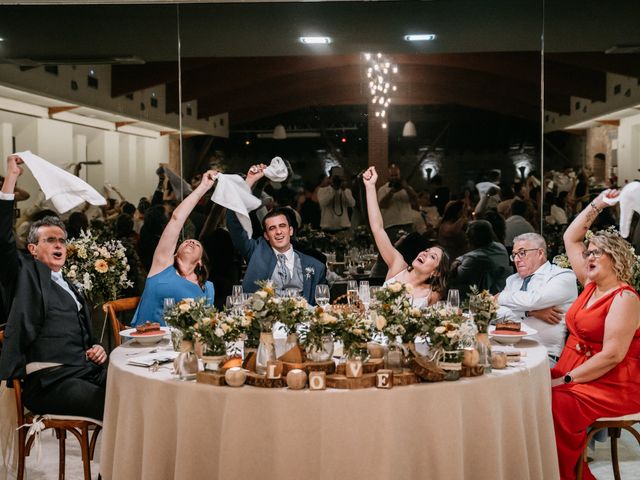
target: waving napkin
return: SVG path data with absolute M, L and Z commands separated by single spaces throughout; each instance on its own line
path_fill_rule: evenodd
M 176 198 L 179 201 L 181 201 L 192 192 L 191 186 L 179 175 L 166 166 L 163 167 Z
M 23 161 L 31 171 L 42 190 L 47 200 L 51 200 L 55 209 L 60 213 L 65 213 L 85 201 L 93 205 L 106 205 L 106 200 L 95 189 L 78 177 L 54 165 L 29 151 L 16 153 Z
M 634 181 L 624 186 L 618 197 L 609 197 L 605 194 L 602 199 L 606 204 L 613 205 L 619 202 L 620 204 L 620 234 L 623 238 L 627 238 L 630 233 L 630 229 L 634 212 L 640 213 L 640 182 Z
M 217 174 L 217 184 L 211 198 L 212 201 L 235 212 L 241 225 L 251 238 L 252 230 L 249 212 L 256 209 L 262 205 L 261 201 L 252 194 L 250 189 L 241 176 L 228 174 Z
M 264 171 L 265 176 L 270 180 L 276 182 L 284 182 L 287 178 L 289 173 L 286 164 L 280 156 L 273 158 L 270 164 Z
M 499 186 L 491 182 L 481 182 L 476 184 L 476 187 L 478 191 L 481 196 L 486 194 L 492 188 L 497 188 L 495 189 L 500 190 Z

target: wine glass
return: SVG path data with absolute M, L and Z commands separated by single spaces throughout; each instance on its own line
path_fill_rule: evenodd
M 172 297 L 165 297 L 163 300 L 163 312 L 165 315 L 174 307 L 175 303 L 175 299 Z
M 369 281 L 361 281 L 359 287 L 358 295 L 364 306 L 367 311 L 371 300 Z
M 324 307 L 329 304 L 330 299 L 330 295 L 329 286 L 324 284 L 318 284 L 315 289 L 315 298 L 316 302 L 319 306 Z
M 233 295 L 230 295 L 226 297 L 225 304 L 225 310 L 230 311 L 233 309 L 234 304 L 233 299 Z
M 233 285 L 232 290 L 232 296 L 241 296 L 243 293 L 243 289 L 242 285 Z
M 456 289 L 450 289 L 448 293 L 447 304 L 448 308 L 458 309 L 460 305 L 460 300 L 459 291 Z

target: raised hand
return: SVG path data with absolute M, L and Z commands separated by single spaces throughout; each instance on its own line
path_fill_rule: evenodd
M 251 187 L 259 180 L 264 176 L 264 170 L 268 167 L 264 164 L 257 164 L 251 166 L 247 173 L 246 181 Z
M 374 166 L 370 167 L 363 173 L 362 178 L 365 185 L 367 186 L 372 185 L 370 186 L 375 186 L 378 178 L 378 175 Z
M 218 171 L 214 169 L 210 170 L 209 170 L 202 175 L 202 177 L 200 185 L 204 185 L 203 189 L 205 187 L 207 191 L 208 190 L 212 187 L 218 174 Z
M 600 193 L 594 201 L 597 207 L 601 208 L 605 208 L 608 206 L 612 206 L 616 204 L 619 200 L 620 190 L 614 189 L 607 189 Z
M 7 176 L 12 175 L 18 176 L 22 173 L 22 169 L 18 166 L 23 163 L 22 159 L 17 155 L 9 155 L 7 158 Z

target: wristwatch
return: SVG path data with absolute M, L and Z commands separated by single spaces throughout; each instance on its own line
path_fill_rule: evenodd
M 565 374 L 563 378 L 563 382 L 564 384 L 568 384 L 573 383 L 573 378 L 570 372 L 569 372 Z

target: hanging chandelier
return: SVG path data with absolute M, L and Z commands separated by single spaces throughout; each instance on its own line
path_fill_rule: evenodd
M 367 68 L 366 72 L 370 95 L 370 100 L 374 108 L 374 115 L 381 120 L 382 128 L 386 129 L 388 124 L 387 117 L 387 109 L 391 102 L 390 96 L 391 92 L 395 92 L 397 88 L 393 81 L 393 77 L 398 73 L 398 69 L 397 65 L 391 63 L 389 57 L 380 53 L 375 54 L 365 53 L 364 58 L 367 63 Z

